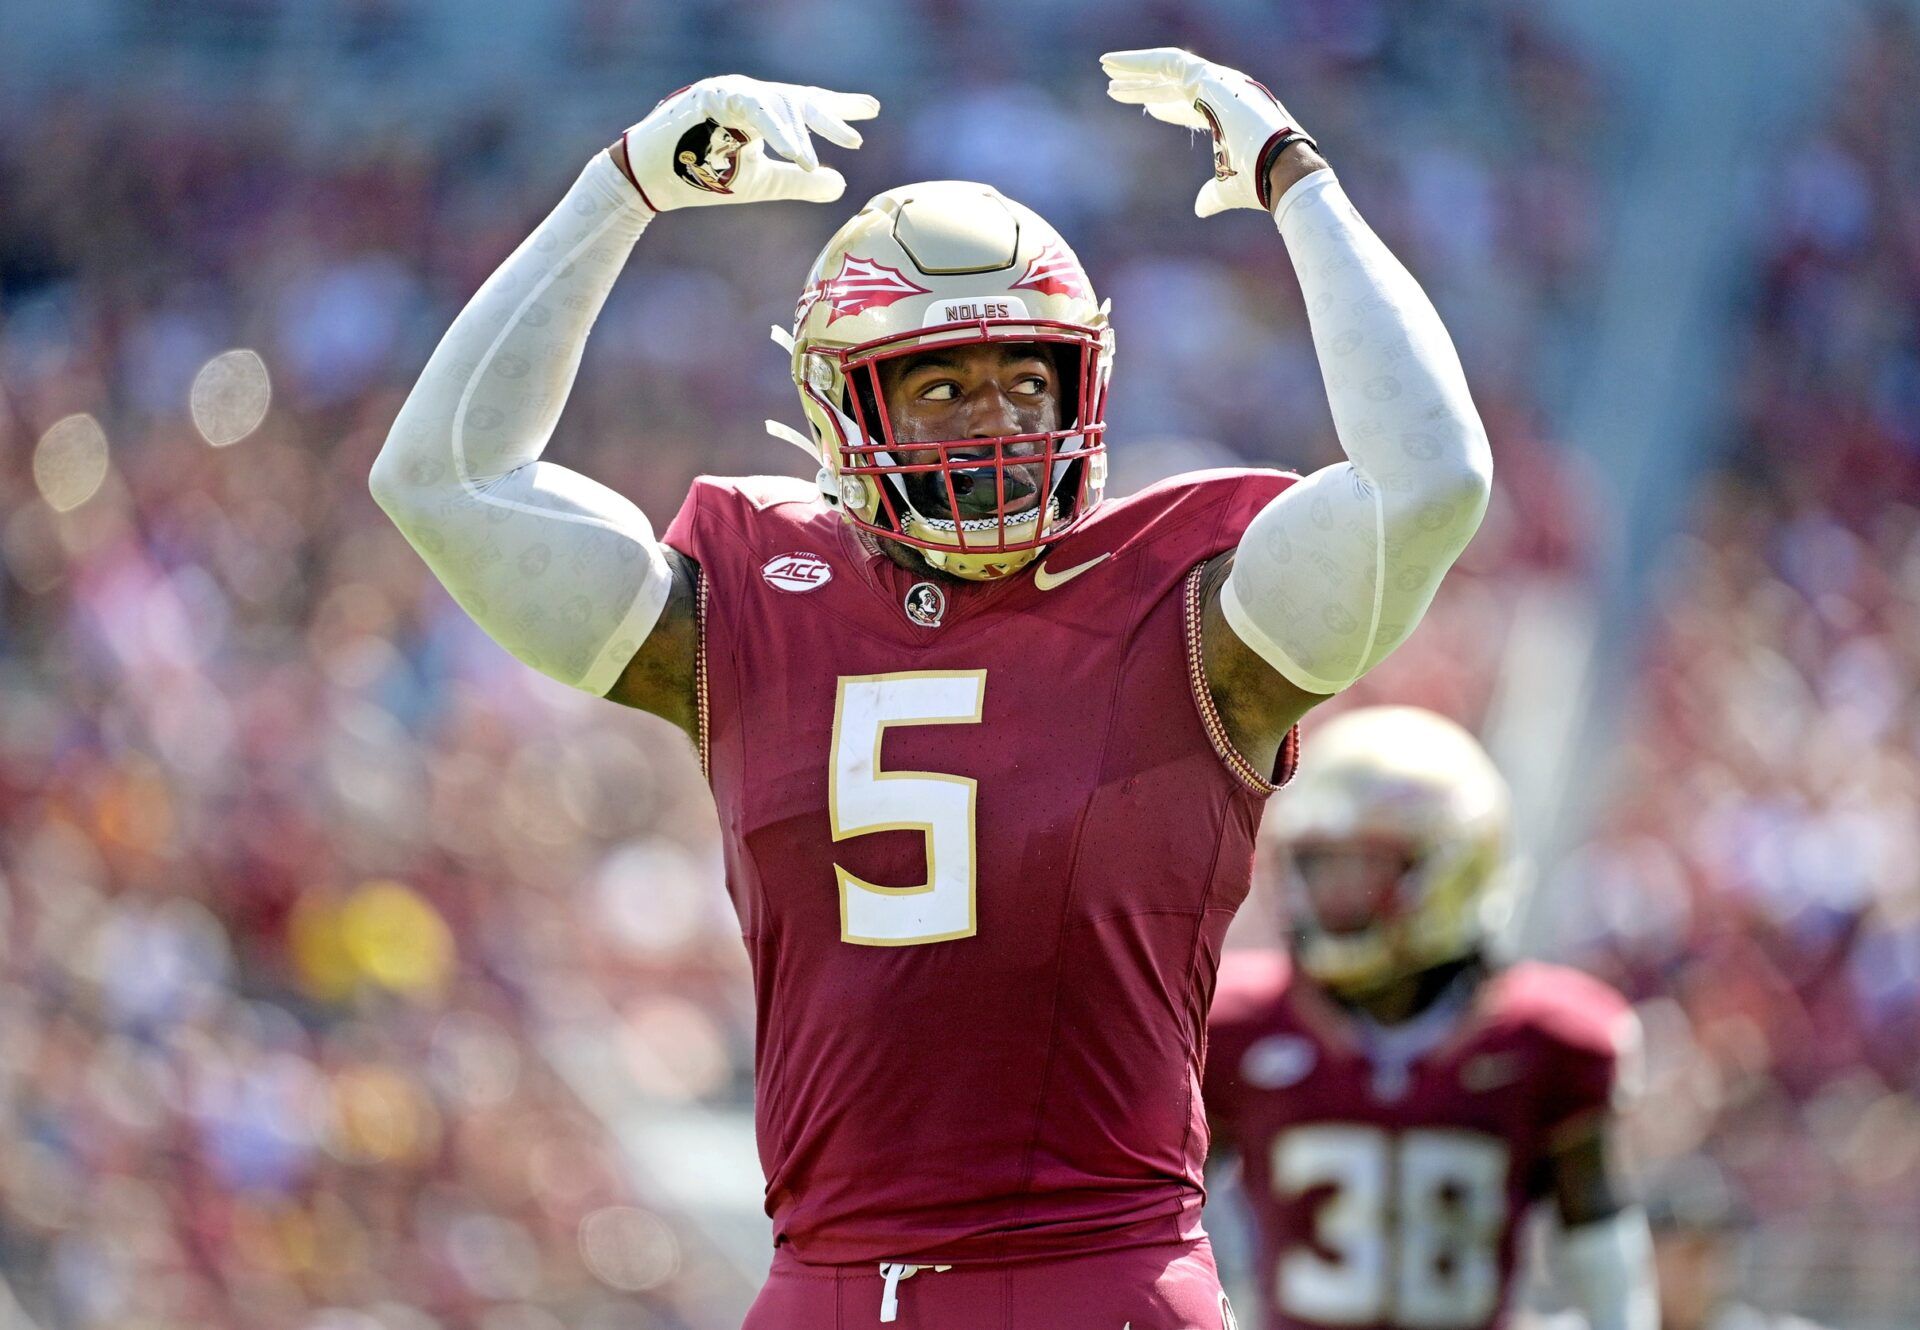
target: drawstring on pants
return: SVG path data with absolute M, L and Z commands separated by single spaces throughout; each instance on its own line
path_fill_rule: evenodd
M 897 1320 L 899 1308 L 898 1295 L 898 1285 L 904 1280 L 912 1277 L 923 1270 L 942 1272 L 952 1269 L 951 1265 L 916 1265 L 898 1262 L 880 1262 L 879 1269 L 885 1281 L 883 1289 L 879 1320 L 883 1323 L 891 1323 Z

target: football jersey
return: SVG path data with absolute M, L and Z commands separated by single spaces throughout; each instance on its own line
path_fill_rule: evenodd
M 1183 476 L 1105 506 L 1025 571 L 993 583 L 942 583 L 903 571 L 797 480 L 700 478 L 664 539 L 700 563 L 700 745 L 723 828 L 727 883 L 750 956 L 756 997 L 756 1132 L 776 1241 L 810 1264 L 905 1259 L 959 1263 L 1074 1254 L 1197 1236 L 1206 1138 L 1199 1093 L 1201 1045 L 1224 931 L 1247 891 L 1261 803 L 1292 766 L 1291 735 L 1276 773 L 1257 773 L 1226 741 L 1196 665 L 1200 566 L 1235 545 L 1251 518 L 1294 478 L 1238 469 Z
M 1633 1029 L 1630 1009 L 1617 992 L 1578 971 L 1532 962 L 1496 971 L 1460 1001 L 1414 1018 L 1435 1021 L 1422 1050 L 1404 1038 L 1422 1031 L 1391 1026 L 1378 1042 L 1276 952 L 1233 952 L 1224 961 L 1209 1029 L 1205 1087 L 1211 1122 L 1240 1154 L 1244 1190 L 1255 1221 L 1259 1284 L 1268 1329 L 1477 1330 L 1505 1325 L 1520 1219 L 1548 1191 L 1550 1153 L 1610 1106 L 1621 1040 Z M 1400 1037 L 1401 1056 L 1381 1056 Z

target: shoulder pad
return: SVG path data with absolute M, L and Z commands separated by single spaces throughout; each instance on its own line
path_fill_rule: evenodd
M 1588 974 L 1569 967 L 1538 962 L 1523 962 L 1501 973 L 1495 980 L 1494 1013 L 1497 1020 L 1534 1029 L 1555 1043 L 1597 1053 L 1616 1054 L 1630 1036 L 1633 1019 L 1631 1006 L 1617 990 Z
M 737 477 L 700 476 L 696 483 L 719 491 L 737 495 L 760 511 L 779 504 L 791 503 L 814 504 L 821 502 L 820 492 L 814 483 L 794 477 L 770 475 L 753 475 Z

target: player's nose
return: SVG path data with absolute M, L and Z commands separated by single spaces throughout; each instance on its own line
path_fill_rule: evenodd
M 988 438 L 1020 433 L 1020 422 L 1016 406 L 1007 393 L 997 385 L 986 385 L 969 396 L 965 438 Z

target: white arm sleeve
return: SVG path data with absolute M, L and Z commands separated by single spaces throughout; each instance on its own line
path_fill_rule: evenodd
M 445 335 L 402 409 L 374 466 L 370 485 L 375 498 L 465 611 L 511 654 L 555 679 L 598 695 L 607 691 L 656 624 L 673 581 L 669 564 L 646 516 L 625 497 L 571 470 L 540 459 L 572 386 L 588 333 L 650 213 L 606 154 L 597 154 L 559 205 L 482 287 Z
M 1359 216 L 1329 169 L 1296 181 L 1275 206 L 1274 214 L 1298 275 L 1338 437 L 1349 459 L 1303 478 L 1257 514 L 1240 541 L 1222 599 L 1223 615 L 1236 634 L 1287 679 L 1308 692 L 1333 693 L 1352 684 L 1400 644 L 1417 625 L 1445 572 L 1479 526 L 1490 493 L 1492 465 L 1488 443 L 1449 336 L 1420 286 Z
M 1644 1210 L 1631 1208 L 1603 1220 L 1560 1231 L 1553 1253 L 1554 1270 L 1572 1304 L 1584 1313 L 1592 1330 L 1659 1330 L 1659 1312 L 1651 1233 Z

